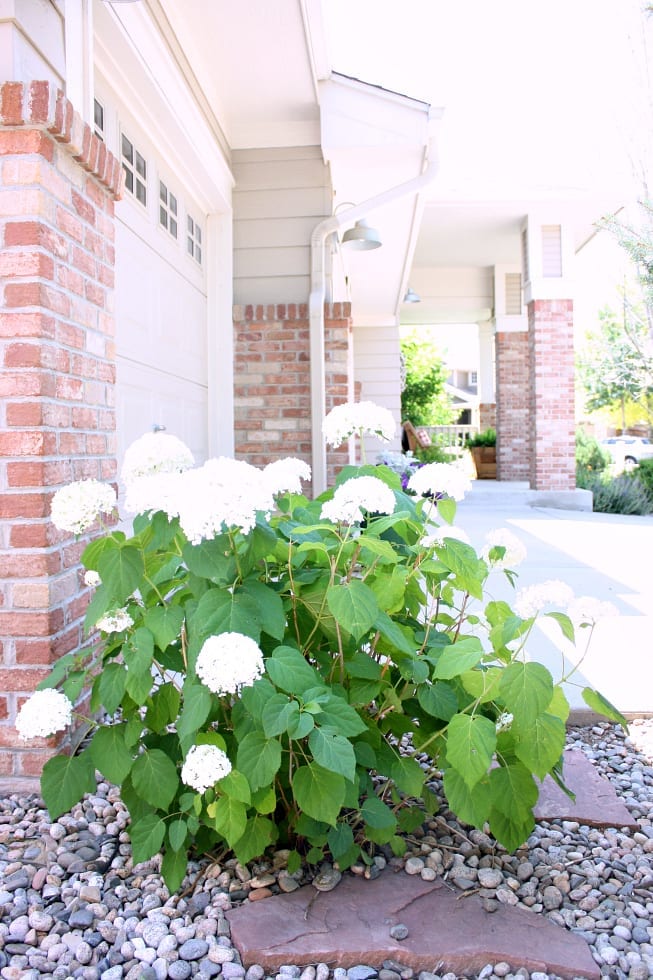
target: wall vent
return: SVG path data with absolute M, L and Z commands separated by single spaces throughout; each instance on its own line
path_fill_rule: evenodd
M 561 225 L 546 225 L 541 228 L 542 234 L 542 271 L 544 277 L 562 277 Z
M 520 315 L 522 312 L 522 298 L 521 294 L 522 284 L 522 280 L 521 273 L 506 273 L 504 281 L 504 290 L 505 312 L 509 315 Z

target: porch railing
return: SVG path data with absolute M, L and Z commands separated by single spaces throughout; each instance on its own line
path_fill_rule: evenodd
M 429 434 L 434 445 L 438 445 L 445 448 L 460 449 L 465 448 L 468 438 L 479 432 L 479 427 L 475 425 L 442 425 L 438 426 L 422 426 Z

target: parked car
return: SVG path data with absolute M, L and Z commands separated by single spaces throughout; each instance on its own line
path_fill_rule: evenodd
M 632 470 L 642 459 L 653 458 L 653 444 L 648 438 L 625 435 L 612 437 L 602 440 L 601 444 L 611 455 L 615 466 L 626 471 Z

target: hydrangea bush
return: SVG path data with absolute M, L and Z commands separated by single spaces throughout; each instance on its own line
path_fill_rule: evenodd
M 448 804 L 462 821 L 488 829 L 508 850 L 518 847 L 531 832 L 539 779 L 550 773 L 559 778 L 569 708 L 560 682 L 526 654 L 536 616 L 554 616 L 567 640 L 574 640 L 576 625 L 564 611 L 546 611 L 551 601 L 572 601 L 559 582 L 519 593 L 514 606 L 485 597 L 489 576 L 506 574 L 512 582 L 524 547 L 506 528 L 491 534 L 480 556 L 453 520 L 469 481 L 453 466 L 434 462 L 417 469 L 403 490 L 399 475 L 386 466 L 346 467 L 333 489 L 311 501 L 301 491 L 311 472 L 303 461 L 288 458 L 261 469 L 233 459 L 216 459 L 198 468 L 179 439 L 160 435 L 145 437 L 130 448 L 123 473 L 127 503 L 136 513 L 131 536 L 110 527 L 85 548 L 83 562 L 93 595 L 86 614 L 89 648 L 60 659 L 47 682 L 22 708 L 16 725 L 23 737 L 43 737 L 65 729 L 81 696 L 89 690 L 92 736 L 76 756 L 57 755 L 44 766 L 41 791 L 53 820 L 96 787 L 96 771 L 119 786 L 130 815 L 134 862 L 162 853 L 162 872 L 171 891 L 181 885 L 190 849 L 204 852 L 227 846 L 242 863 L 262 855 L 271 844 L 290 848 L 289 869 L 330 856 L 342 868 L 371 858 L 375 844 L 403 852 L 405 836 L 440 806 L 431 781 L 441 774 Z M 81 533 L 114 504 L 111 488 L 85 481 L 56 494 L 52 514 L 59 526 Z M 367 404 L 338 407 L 325 422 L 325 435 L 332 445 L 365 431 L 390 439 L 389 413 Z M 597 691 L 584 690 L 587 705 L 623 723 L 622 717 Z M 587 600 L 574 602 L 582 626 L 590 627 L 598 607 Z

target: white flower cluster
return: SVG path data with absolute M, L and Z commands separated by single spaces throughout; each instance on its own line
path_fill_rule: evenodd
M 498 717 L 495 724 L 496 734 L 510 730 L 514 719 L 513 713 L 503 712 Z
M 506 528 L 499 528 L 489 532 L 486 536 L 486 544 L 480 554 L 496 570 L 513 569 L 523 562 L 527 555 L 526 548 L 519 538 Z M 505 552 L 502 558 L 492 558 L 492 551 L 498 547 L 504 548 Z
M 306 462 L 294 457 L 289 457 L 277 460 L 267 465 L 263 470 L 264 476 L 268 483 L 272 495 L 285 492 L 302 493 L 301 480 L 311 480 L 311 468 Z
M 357 403 L 344 403 L 334 407 L 326 416 L 323 423 L 323 431 L 327 444 L 334 447 L 339 446 L 354 434 L 367 433 L 375 435 L 384 441 L 389 441 L 394 437 L 396 430 L 396 424 L 394 418 L 389 410 L 370 401 L 365 401 Z
M 134 620 L 128 612 L 126 607 L 121 607 L 114 610 L 98 619 L 95 625 L 95 627 L 105 633 L 119 633 L 129 628 L 134 624 Z
M 436 462 L 427 464 L 417 470 L 410 478 L 407 486 L 409 490 L 419 495 L 443 494 L 458 501 L 463 499 L 465 495 L 471 488 L 471 481 L 462 470 L 453 464 Z
M 528 619 L 534 616 L 548 605 L 554 605 L 565 609 L 572 601 L 574 597 L 572 589 L 565 583 L 560 580 L 548 580 L 544 582 L 523 588 L 517 594 L 514 606 L 515 613 L 523 619 Z
M 420 544 L 427 549 L 436 546 L 443 546 L 447 539 L 454 539 L 470 545 L 470 540 L 468 534 L 461 528 L 454 525 L 435 528 L 431 530 L 422 538 Z
M 226 632 L 209 638 L 204 642 L 197 659 L 195 667 L 197 675 L 205 686 L 216 695 L 237 694 L 244 687 L 251 686 L 265 672 L 262 653 L 256 642 L 252 638 L 238 632 Z
M 58 490 L 53 497 L 51 505 L 51 518 L 56 527 L 60 530 L 81 534 L 94 524 L 100 513 L 111 514 L 116 505 L 116 493 L 111 485 L 92 479 L 72 483 Z
M 320 517 L 335 523 L 341 522 L 349 524 L 359 523 L 364 519 L 363 510 L 372 513 L 390 514 L 394 512 L 396 502 L 393 491 L 380 479 L 370 476 L 362 476 L 348 480 L 337 488 L 332 499 L 323 504 Z
M 40 737 L 48 737 L 67 728 L 71 724 L 73 706 L 69 699 L 62 693 L 55 689 L 46 689 L 35 692 L 21 707 L 16 718 L 15 726 L 20 736 L 25 740 Z
M 181 770 L 181 778 L 184 783 L 202 794 L 217 782 L 229 774 L 232 768 L 231 763 L 225 752 L 215 745 L 207 744 L 191 746 Z
M 618 616 L 619 612 L 614 604 L 608 601 L 603 601 L 591 596 L 583 596 L 572 599 L 568 607 L 567 612 L 573 623 L 580 624 L 593 624 L 602 619 Z
M 92 570 L 87 570 L 84 575 L 84 583 L 90 588 L 96 588 L 101 584 L 101 580 L 99 575 L 96 571 Z
M 125 453 L 121 473 L 121 477 L 127 488 L 136 479 L 160 473 L 177 473 L 188 469 L 194 465 L 194 458 L 189 448 L 176 436 L 159 432 L 150 432 L 143 435 L 129 446 Z

